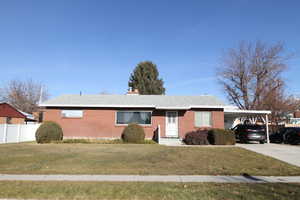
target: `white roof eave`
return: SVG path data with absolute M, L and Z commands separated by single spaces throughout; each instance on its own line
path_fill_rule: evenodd
M 219 108 L 223 109 L 225 107 L 223 106 L 218 106 L 200 105 L 194 105 L 186 107 L 174 106 L 164 106 L 146 105 L 107 105 L 87 104 L 88 105 L 78 104 L 39 104 L 39 107 L 95 107 L 99 108 L 104 107 L 109 108 L 107 107 L 116 108 L 154 108 L 160 110 L 170 109 L 175 110 L 188 110 L 192 108 Z
M 222 105 L 192 105 L 189 107 L 194 108 L 212 108 L 219 109 L 223 109 L 226 107 Z
M 137 108 L 141 107 L 144 108 L 155 108 L 155 106 L 153 105 L 105 105 L 89 104 L 84 105 L 82 104 L 39 104 L 39 107 L 100 107 L 98 108 L 105 107 L 120 107 Z
M 161 107 L 157 106 L 159 107 L 155 107 L 156 109 L 161 110 L 168 110 L 166 109 L 173 110 L 188 110 L 191 108 L 189 107 L 171 107 L 173 106 L 168 107 L 168 106 Z
M 226 114 L 270 114 L 273 112 L 266 110 L 247 110 L 231 109 L 225 109 L 224 112 Z

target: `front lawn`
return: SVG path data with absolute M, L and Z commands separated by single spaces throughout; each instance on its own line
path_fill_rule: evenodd
M 110 174 L 175 175 L 240 175 L 245 173 L 251 175 L 281 175 L 285 176 L 292 175 L 300 175 L 300 168 L 285 163 L 278 160 L 236 147 L 171 147 L 156 145 L 113 144 L 115 145 L 85 144 L 34 144 L 6 144 L 0 145 L 0 173 L 5 174 Z
M 0 198 L 11 198 L 34 199 L 119 199 L 150 200 L 170 199 L 171 200 L 191 200 L 195 199 L 212 200 L 238 200 L 242 199 L 249 200 L 283 200 L 287 199 L 292 200 L 300 199 L 300 184 L 237 184 L 203 183 L 135 183 L 91 182 L 26 182 L 4 181 L 0 183 Z

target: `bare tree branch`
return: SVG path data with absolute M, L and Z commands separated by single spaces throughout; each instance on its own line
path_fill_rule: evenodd
M 24 81 L 19 80 L 15 79 L 17 80 L 12 80 L 4 87 L 0 89 L 1 93 L 1 97 L 2 101 L 8 102 L 18 109 L 25 112 L 30 113 L 37 111 L 39 102 L 42 85 L 43 84 L 35 82 L 31 79 Z M 43 91 L 42 100 L 44 100 L 48 99 L 49 95 L 47 89 L 43 86 Z
M 295 102 L 292 97 L 286 95 L 284 89 L 285 85 L 281 75 L 288 68 L 287 63 L 290 56 L 285 55 L 284 47 L 282 43 L 277 43 L 273 45 L 268 45 L 260 41 L 253 43 L 241 42 L 237 49 L 229 49 L 225 54 L 222 59 L 221 65 L 218 69 L 217 73 L 219 82 L 223 87 L 227 95 L 229 101 L 242 109 L 268 109 L 273 111 L 274 115 L 274 119 L 286 111 L 294 110 Z

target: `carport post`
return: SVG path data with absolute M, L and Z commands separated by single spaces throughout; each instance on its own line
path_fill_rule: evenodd
M 268 118 L 268 114 L 266 114 L 266 121 L 265 119 L 266 127 L 267 141 L 268 145 L 270 143 L 269 136 L 269 125 L 268 127 L 269 122 Z

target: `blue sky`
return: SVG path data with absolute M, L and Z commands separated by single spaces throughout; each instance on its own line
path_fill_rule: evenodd
M 224 50 L 236 46 L 240 40 L 254 41 L 258 39 L 270 43 L 280 41 L 284 42 L 288 51 L 296 55 L 290 62 L 290 70 L 284 75 L 288 85 L 288 92 L 300 95 L 300 1 L 294 0 L 279 1 L 271 0 L 211 0 L 207 1 L 193 0 L 180 1 L 172 0 L 102 0 L 38 0 L 34 1 L 0 0 L 0 65 L 1 73 L 0 86 L 5 84 L 11 79 L 25 79 L 30 78 L 40 81 L 47 86 L 51 95 L 56 96 L 62 94 L 77 93 L 81 91 L 85 94 L 98 93 L 104 91 L 116 94 L 122 94 L 126 92 L 128 79 L 130 74 L 139 61 L 150 60 L 157 64 L 161 76 L 165 82 L 166 93 L 170 95 L 189 95 L 210 94 L 225 98 L 224 94 L 215 79 L 215 69 Z

